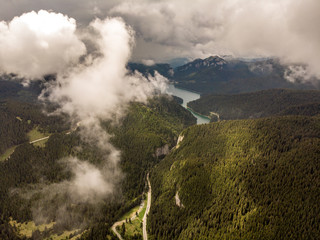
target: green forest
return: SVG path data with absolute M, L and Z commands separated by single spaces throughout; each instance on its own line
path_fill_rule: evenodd
M 208 116 L 213 116 L 210 112 L 218 113 L 221 120 L 243 119 L 265 117 L 276 115 L 302 115 L 313 116 L 320 113 L 320 91 L 316 90 L 301 90 L 279 89 L 271 89 L 251 93 L 235 94 L 226 94 L 222 95 L 214 94 L 204 95 L 199 99 L 188 103 L 188 107 L 201 114 Z
M 317 239 L 320 235 L 320 209 L 319 205 L 320 191 L 320 121 L 319 117 L 295 116 L 285 116 L 251 120 L 236 120 L 193 126 L 181 132 L 183 139 L 178 148 L 173 151 L 151 171 L 152 199 L 153 204 L 150 212 L 148 230 L 151 235 L 150 239 Z M 181 202 L 178 207 L 175 198 L 177 192 Z
M 29 103 L 17 100 L 8 99 L 0 101 L 0 143 L 1 141 L 0 150 L 0 155 L 4 153 L 8 148 L 27 142 L 28 142 L 27 133 L 34 128 L 38 126 L 41 131 L 50 133 L 61 132 L 69 129 L 69 125 L 65 117 L 61 116 L 48 116 L 42 111 L 43 107 L 41 104 L 35 103 Z
M 182 99 L 166 96 L 159 96 L 149 99 L 147 103 L 130 103 L 125 114 L 118 122 L 101 121 L 102 128 L 111 135 L 110 142 L 121 152 L 119 164 L 123 177 L 116 185 L 114 192 L 97 203 L 71 202 L 67 193 L 55 193 L 54 198 L 46 198 L 46 187 L 60 184 L 73 178 L 73 173 L 63 160 L 67 156 L 87 161 L 99 169 L 103 166 L 105 154 L 102 150 L 82 140 L 80 136 L 81 127 L 72 131 L 67 116 L 48 116 L 40 103 L 31 96 L 40 89 L 38 84 L 22 94 L 19 85 L 14 85 L 12 92 L 0 99 L 0 125 L 1 154 L 14 147 L 10 157 L 0 162 L 0 239 L 53 239 L 57 236 L 76 239 L 117 239 L 110 227 L 118 220 L 140 204 L 146 189 L 146 176 L 149 171 L 152 189 L 152 203 L 147 226 L 149 239 L 317 239 L 320 234 L 320 208 L 318 202 L 320 195 L 320 108 L 320 92 L 312 90 L 291 90 L 277 89 L 234 95 L 207 95 L 189 104 L 192 109 L 204 115 L 210 115 L 210 112 L 218 113 L 221 121 L 196 126 L 196 120 L 191 113 L 179 105 Z M 35 130 L 51 135 L 42 147 L 29 143 L 29 134 Z M 35 217 L 35 209 L 40 209 L 48 217 L 42 220 Z M 57 209 L 64 205 L 68 212 L 62 219 Z M 21 224 L 30 226 L 37 225 L 43 228 L 30 227 L 30 233 L 21 230 Z M 125 235 L 129 239 L 141 239 L 141 234 Z M 49 105 L 51 111 L 56 108 Z
M 95 206 L 81 203 L 68 206 L 71 213 L 71 218 L 55 224 L 52 228 L 42 231 L 35 231 L 32 235 L 32 239 L 40 239 L 48 237 L 55 233 L 60 233 L 66 230 L 70 230 L 77 226 L 86 218 L 87 225 L 82 227 L 90 228 L 82 234 L 81 239 L 101 239 L 108 235 L 112 238 L 112 234 L 109 229 L 115 220 L 132 207 L 140 203 L 141 195 L 145 186 L 145 180 L 146 172 L 164 156 L 155 156 L 156 149 L 168 144 L 172 148 L 179 134 L 185 127 L 195 124 L 195 118 L 172 99 L 167 96 L 150 99 L 148 104 L 133 103 L 129 106 L 127 115 L 121 121 L 121 125 L 115 125 L 107 122 L 103 123 L 104 128 L 113 136 L 111 141 L 121 152 L 121 160 L 120 165 L 125 177 L 118 187 L 118 191 L 114 195 Z M 88 161 L 98 167 L 103 160 L 101 152 L 97 148 L 82 141 L 77 130 L 69 135 L 62 132 L 53 133 L 48 140 L 44 148 L 34 146 L 25 141 L 25 134 L 31 127 L 26 120 L 25 128 L 21 127 L 21 134 L 12 133 L 12 139 L 20 139 L 10 144 L 19 144 L 9 159 L 0 163 L 0 220 L 0 239 L 15 239 L 26 238 L 18 233 L 17 229 L 9 224 L 11 218 L 19 222 L 25 222 L 33 219 L 32 209 L 42 197 L 41 192 L 25 199 L 21 193 L 30 191 L 36 186 L 43 186 L 54 183 L 59 183 L 71 178 L 72 174 L 65 167 L 61 159 L 68 156 L 74 156 Z M 38 114 L 34 114 L 33 111 L 38 111 L 36 105 L 19 105 L 12 108 L 20 113 L 22 121 L 15 118 L 15 111 L 5 120 L 13 126 L 8 131 L 15 131 L 15 125 L 9 122 L 14 121 L 15 124 L 24 124 L 24 119 L 32 119 L 30 124 L 35 123 L 44 128 L 55 129 L 55 121 L 43 116 L 36 121 Z M 66 196 L 58 194 L 54 201 L 42 203 L 46 208 L 46 213 L 50 221 L 56 221 L 55 208 L 64 203 Z M 8 106 L 8 101 L 4 106 Z

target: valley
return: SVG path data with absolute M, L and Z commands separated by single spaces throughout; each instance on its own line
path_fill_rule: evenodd
M 94 167 L 103 169 L 105 152 L 81 138 L 82 125 L 79 121 L 73 128 L 63 116 L 47 116 L 40 111 L 41 107 L 35 100 L 16 98 L 16 92 L 3 98 L 0 107 L 3 122 L 1 135 L 2 143 L 0 169 L 1 216 L 0 223 L 1 237 L 5 239 L 206 239 L 279 239 L 315 238 L 318 234 L 319 210 L 316 199 L 320 198 L 319 187 L 319 131 L 320 97 L 318 90 L 271 89 L 237 94 L 203 94 L 179 88 L 181 84 L 176 82 L 168 87 L 169 95 L 159 95 L 148 99 L 146 103 L 131 102 L 117 125 L 108 120 L 101 122 L 102 129 L 110 135 L 110 143 L 121 152 L 119 165 L 123 178 L 117 182 L 113 194 L 95 203 L 75 201 L 64 188 L 64 184 L 73 180 L 76 175 L 62 159 L 73 158 L 86 159 Z M 147 66 L 131 65 L 155 75 L 155 71 L 172 71 L 167 65 L 160 65 L 151 70 Z M 54 196 L 46 189 L 60 185 L 61 191 L 52 190 Z M 63 218 L 58 214 L 62 205 L 65 209 Z M 37 215 L 48 216 L 47 220 L 38 219 Z
M 192 101 L 196 100 L 200 98 L 200 94 L 189 91 L 188 90 L 180 89 L 176 87 L 172 84 L 169 84 L 168 92 L 174 96 L 181 98 L 183 101 L 181 105 L 185 108 L 188 109 L 193 115 L 193 116 L 197 118 L 197 124 L 202 124 L 207 123 L 211 120 L 209 118 L 203 115 L 197 113 L 188 108 L 187 108 L 187 104 Z
M 251 240 L 319 240 L 320 234 L 320 67 L 319 0 L 229 0 L 225 1 L 213 0 L 189 1 L 171 0 L 153 1 L 147 0 L 87 1 L 83 0 L 61 1 L 36 0 L 16 1 L 0 0 L 0 240 Z

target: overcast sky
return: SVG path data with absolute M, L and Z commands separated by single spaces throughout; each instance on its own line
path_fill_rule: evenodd
M 84 28 L 96 17 L 102 18 L 117 16 L 121 16 L 127 24 L 131 26 L 135 32 L 136 45 L 133 51 L 132 60 L 153 60 L 159 62 L 178 57 L 187 57 L 191 58 L 204 57 L 217 54 L 222 55 L 231 55 L 243 57 L 275 56 L 289 63 L 297 62 L 306 64 L 311 72 L 319 74 L 318 67 L 320 63 L 320 32 L 319 28 L 320 16 L 320 0 L 314 0 L 200 0 L 196 1 L 182 0 L 137 0 L 133 1 L 123 0 L 99 0 L 93 1 L 79 0 L 0 0 L 0 20 L 9 21 L 14 17 L 33 10 L 37 11 L 43 9 L 65 14 L 77 20 L 77 28 Z

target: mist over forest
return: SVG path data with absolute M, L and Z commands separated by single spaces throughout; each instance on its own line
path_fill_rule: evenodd
M 0 239 L 242 239 L 319 239 L 320 157 L 320 34 L 318 29 L 320 2 L 313 0 L 283 0 L 277 1 L 233 0 L 219 1 L 215 0 L 185 1 L 179 0 L 149 1 L 94 1 L 72 0 L 68 1 L 26 0 L 21 2 L 0 0 Z

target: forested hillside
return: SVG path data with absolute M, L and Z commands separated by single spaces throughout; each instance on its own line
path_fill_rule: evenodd
M 6 75 L 0 75 L 0 100 L 9 99 L 13 99 L 22 101 L 27 102 L 35 102 L 42 89 L 42 83 L 39 79 L 39 81 L 30 82 L 28 86 L 23 86 L 14 76 Z M 53 76 L 47 76 L 44 80 L 48 81 L 53 78 L 51 77 Z
M 170 98 L 164 97 L 151 99 L 147 105 L 134 103 L 129 107 L 127 115 L 121 121 L 121 125 L 113 125 L 105 123 L 105 128 L 115 136 L 111 140 L 117 148 L 121 150 L 121 169 L 124 175 L 123 181 L 119 185 L 115 195 L 95 205 L 79 203 L 68 206 L 71 217 L 59 222 L 56 209 L 67 202 L 67 196 L 57 194 L 50 202 L 40 201 L 48 217 L 47 221 L 57 221 L 53 227 L 41 232 L 36 230 L 33 234 L 33 238 L 40 239 L 62 231 L 86 226 L 81 225 L 85 219 L 87 225 L 91 226 L 90 231 L 86 231 L 81 239 L 100 239 L 108 234 L 110 227 L 116 219 L 133 206 L 139 203 L 144 186 L 146 171 L 163 157 L 155 155 L 157 149 L 167 144 L 170 148 L 174 145 L 179 133 L 182 129 L 195 123 L 194 117 L 186 110 Z M 95 147 L 83 142 L 76 131 L 70 134 L 61 133 L 52 135 L 44 148 L 36 147 L 28 143 L 23 144 L 17 147 L 9 160 L 0 163 L 0 210 L 1 214 L 0 239 L 10 239 L 19 232 L 8 224 L 10 216 L 19 222 L 34 220 L 32 210 L 42 197 L 43 193 L 40 189 L 45 189 L 46 185 L 53 183 L 57 184 L 70 179 L 72 175 L 61 160 L 68 156 L 74 156 L 88 161 L 97 167 L 101 165 L 102 153 Z M 28 197 L 22 193 L 30 191 L 34 192 L 40 186 L 38 193 Z M 98 213 L 96 208 L 101 209 Z M 16 237 L 24 237 L 20 235 Z
M 182 132 L 183 139 L 175 150 L 156 166 L 151 174 L 152 196 L 152 206 L 148 221 L 148 229 L 151 234 L 151 239 L 318 239 L 320 235 L 320 208 L 319 204 L 320 194 L 320 117 L 290 116 L 249 120 L 237 120 L 193 126 Z
M 65 119 L 61 116 L 48 116 L 42 112 L 42 105 L 37 103 L 29 103 L 16 100 L 9 99 L 9 100 L 0 101 L 0 143 L 1 141 L 0 150 L 0 155 L 9 148 L 20 144 L 28 141 L 27 132 L 38 126 L 40 130 L 50 132 L 50 133 L 59 132 L 69 129 L 69 125 Z
M 188 107 L 192 108 L 195 111 L 205 115 L 210 116 L 212 112 L 218 113 L 221 120 L 254 118 L 265 117 L 275 115 L 303 115 L 312 116 L 320 114 L 319 103 L 320 105 L 320 91 L 316 90 L 300 90 L 278 89 L 273 89 L 269 90 L 265 90 L 251 93 L 247 93 L 230 95 L 218 95 L 212 94 L 203 96 L 199 99 L 188 103 Z
M 122 151 L 122 160 L 121 165 L 127 176 L 124 183 L 124 188 L 128 199 L 136 197 L 142 193 L 145 183 L 146 171 L 151 169 L 163 156 L 155 156 L 156 150 L 167 145 L 169 150 L 174 146 L 181 131 L 188 126 L 196 124 L 196 120 L 191 113 L 187 111 L 174 101 L 164 97 L 159 98 L 151 99 L 147 105 L 136 103 L 130 106 L 129 112 L 122 122 L 120 126 L 113 128 L 109 126 L 107 130 L 115 135 L 111 142 Z

